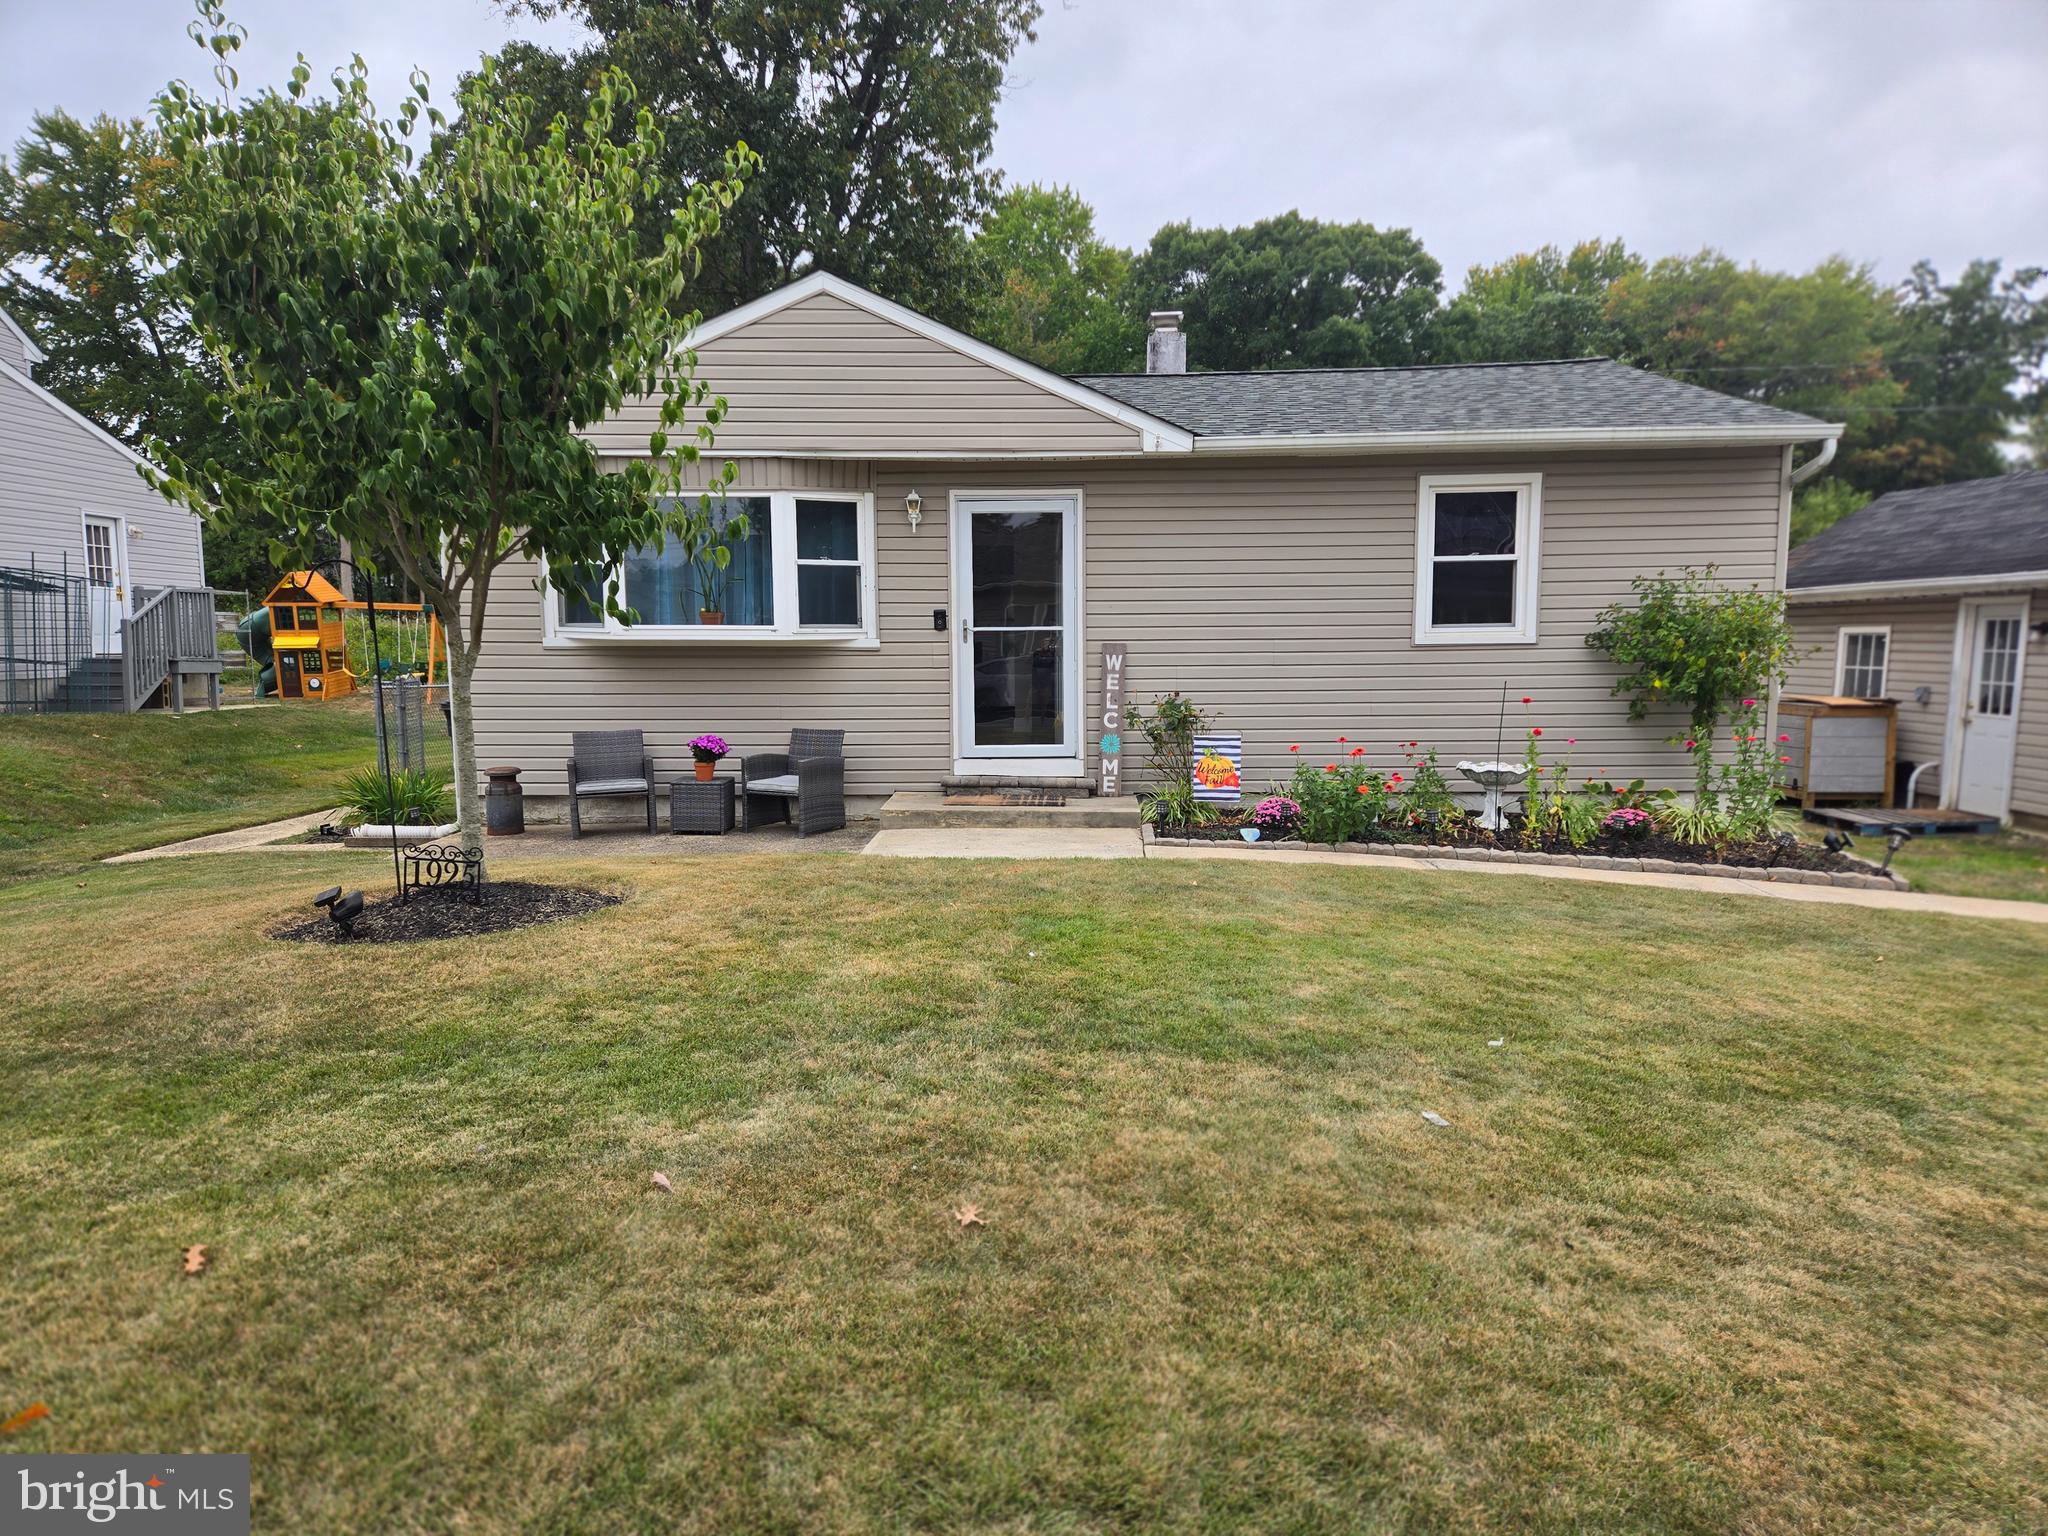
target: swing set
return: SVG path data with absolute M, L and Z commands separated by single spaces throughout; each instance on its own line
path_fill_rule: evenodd
M 263 599 L 261 605 L 238 625 L 250 656 L 259 665 L 258 695 L 274 692 L 283 699 L 334 699 L 354 692 L 371 677 L 368 669 L 351 668 L 344 616 L 348 611 L 367 612 L 370 603 L 346 598 L 335 585 L 316 571 L 289 572 Z M 446 657 L 438 616 L 427 606 L 377 603 L 377 622 L 392 620 L 391 653 L 383 659 L 386 676 L 422 675 L 429 690 L 435 685 L 437 663 Z

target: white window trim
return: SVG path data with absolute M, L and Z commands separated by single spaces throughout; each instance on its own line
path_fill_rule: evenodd
M 1542 474 L 1532 471 L 1421 475 L 1418 488 L 1414 637 L 1415 645 L 1471 645 L 1534 644 L 1539 637 Z M 1516 622 L 1510 625 L 1469 626 L 1432 624 L 1431 615 L 1436 496 L 1437 491 L 1510 490 L 1517 493 L 1515 612 Z
M 1880 686 L 1877 693 L 1867 697 L 1880 698 L 1888 696 L 1891 634 L 1891 625 L 1851 625 L 1838 627 L 1834 681 L 1835 695 L 1846 697 L 1847 645 L 1852 636 L 1879 635 L 1885 640 L 1884 658 L 1880 671 Z
M 787 644 L 828 645 L 857 649 L 878 649 L 875 507 L 873 493 L 817 489 L 764 491 L 729 486 L 719 493 L 734 498 L 766 499 L 770 505 L 770 526 L 774 549 L 773 599 L 778 621 L 773 625 L 720 625 L 628 624 L 607 613 L 601 625 L 571 624 L 565 618 L 562 594 L 543 576 L 543 646 L 572 647 L 604 644 Z M 857 626 L 800 626 L 798 620 L 795 508 L 797 500 L 837 501 L 855 504 L 857 511 L 862 623 Z M 804 562 L 841 565 L 848 562 Z

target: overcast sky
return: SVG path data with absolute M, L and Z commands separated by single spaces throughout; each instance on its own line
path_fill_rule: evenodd
M 2038 123 L 2048 84 L 2048 0 L 1288 0 L 1049 0 L 1036 43 L 1019 54 L 1000 113 L 996 161 L 1013 179 L 1069 182 L 1092 203 L 1108 238 L 1141 245 L 1163 221 L 1234 224 L 1293 207 L 1313 216 L 1414 228 L 1455 285 L 1467 266 L 1541 244 L 1617 234 L 1651 256 L 1717 245 L 1745 260 L 1795 268 L 1843 252 L 1894 278 L 1923 255 L 1950 271 L 1975 254 L 2048 265 L 2048 161 Z M 205 79 L 204 61 L 185 37 L 186 0 L 0 0 L 0 143 L 12 146 L 36 106 L 137 115 L 168 76 Z M 514 29 L 484 0 L 229 0 L 253 36 L 242 56 L 244 85 L 280 81 L 296 48 L 320 69 L 361 51 L 381 100 L 394 100 L 412 63 L 426 66 L 440 89 Z

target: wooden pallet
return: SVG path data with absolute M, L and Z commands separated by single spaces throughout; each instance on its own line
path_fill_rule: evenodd
M 2001 825 L 1997 818 L 1957 810 L 1868 807 L 1812 807 L 1804 810 L 1803 818 L 1861 835 L 1883 835 L 1898 830 L 1921 835 L 1994 833 Z

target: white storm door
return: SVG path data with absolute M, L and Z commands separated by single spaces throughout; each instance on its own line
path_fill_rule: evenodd
M 1956 804 L 1962 809 L 2003 818 L 2009 810 L 2026 614 L 2022 604 L 1979 604 L 1975 611 L 1969 663 L 1969 687 L 1963 701 L 1961 749 Z
M 1080 713 L 1078 500 L 1074 495 L 960 494 L 954 498 L 952 534 L 955 614 L 956 741 L 959 757 L 983 759 L 1078 759 Z
M 84 518 L 84 550 L 93 654 L 110 655 L 121 652 L 121 622 L 127 613 L 127 585 L 123 528 L 119 519 L 86 514 Z

